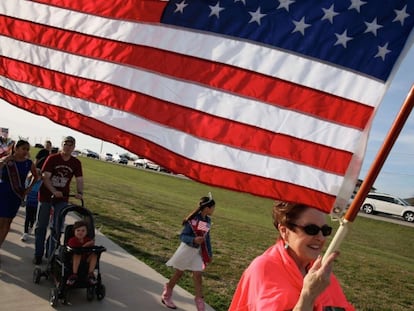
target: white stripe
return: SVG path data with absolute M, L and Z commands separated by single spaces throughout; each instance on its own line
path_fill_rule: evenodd
M 101 61 L 38 46 L 6 37 L 0 36 L 0 53 L 14 59 L 38 65 L 48 69 L 115 85 L 183 106 L 199 110 L 214 115 L 268 130 L 274 132 L 296 137 L 304 140 L 311 141 L 334 148 L 353 152 L 361 134 L 359 130 L 318 119 L 317 118 L 246 98 L 204 87 L 197 84 L 193 84 L 161 76 L 150 72 L 142 71 L 132 67 Z
M 267 47 L 239 40 L 216 35 L 185 30 L 167 26 L 146 24 L 115 20 L 86 14 L 22 0 L 0 2 L 0 13 L 10 16 L 60 28 L 100 37 L 152 47 L 197 57 L 208 60 L 232 65 L 261 73 L 342 97 L 366 104 L 375 107 L 379 104 L 388 86 L 383 83 L 337 67 Z
M 343 177 L 285 160 L 257 154 L 199 139 L 186 133 L 162 126 L 131 114 L 82 100 L 45 89 L 7 79 L 0 75 L 0 85 L 13 92 L 31 99 L 68 109 L 91 118 L 97 119 L 107 124 L 148 140 L 186 158 L 212 165 L 250 174 L 287 182 L 299 185 L 336 196 L 338 189 L 333 186 L 339 187 L 343 181 Z M 316 178 L 308 178 L 312 175 Z

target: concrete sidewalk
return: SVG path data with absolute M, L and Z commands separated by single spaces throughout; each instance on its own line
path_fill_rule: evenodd
M 163 286 L 167 279 L 135 258 L 103 235 L 97 231 L 96 244 L 105 246 L 108 250 L 102 254 L 100 265 L 102 276 L 102 282 L 106 288 L 106 297 L 99 302 L 96 298 L 90 302 L 86 300 L 86 289 L 76 289 L 70 292 L 68 305 L 58 304 L 57 309 L 62 310 L 89 310 L 97 308 L 103 311 L 128 310 L 158 310 L 162 311 L 169 310 L 159 301 Z M 34 253 L 34 235 L 26 242 L 19 241 L 23 231 L 24 215 L 22 207 L 13 222 L 11 230 L 6 239 L 0 252 L 0 302 L 1 310 L 20 311 L 44 311 L 52 308 L 49 304 L 49 295 L 50 289 L 53 285 L 50 280 L 42 278 L 39 284 L 34 284 L 32 278 L 34 266 L 31 261 Z M 173 298 L 179 310 L 195 311 L 194 296 L 176 285 Z M 206 306 L 206 311 L 214 311 L 210 306 Z

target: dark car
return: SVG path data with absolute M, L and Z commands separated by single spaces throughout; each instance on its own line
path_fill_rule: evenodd
M 116 154 L 114 156 L 113 154 L 113 158 L 112 161 L 116 163 L 124 164 L 128 164 L 128 158 L 122 155 Z
M 86 157 L 99 159 L 100 158 L 99 154 L 95 152 L 88 149 L 84 149 L 86 150 L 82 150 L 84 151 L 82 152 Z
M 118 163 L 123 164 L 128 164 L 128 159 L 125 157 L 120 157 L 119 161 L 118 162 Z

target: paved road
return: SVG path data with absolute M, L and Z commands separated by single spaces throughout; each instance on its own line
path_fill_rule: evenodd
M 98 245 L 104 245 L 108 251 L 103 253 L 100 262 L 103 283 L 106 287 L 106 297 L 101 301 L 94 300 L 90 302 L 86 300 L 86 289 L 74 289 L 69 296 L 69 305 L 57 305 L 58 310 L 74 310 L 83 311 L 98 308 L 103 311 L 127 310 L 160 311 L 170 310 L 160 303 L 160 295 L 163 285 L 167 280 L 161 275 L 141 262 L 97 231 L 96 240 Z M 32 235 L 28 242 L 21 242 L 20 238 L 23 230 L 24 210 L 20 210 L 12 225 L 12 229 L 0 250 L 0 309 L 14 311 L 42 311 L 50 309 L 49 302 L 49 293 L 53 283 L 42 278 L 40 284 L 34 284 L 32 280 L 32 274 L 34 267 L 31 262 L 34 251 L 34 241 Z M 194 298 L 190 293 L 177 286 L 174 292 L 174 301 L 180 310 L 195 311 Z M 207 306 L 206 311 L 214 311 L 211 307 Z
M 379 221 L 383 221 L 401 225 L 410 227 L 414 228 L 414 223 L 405 221 L 401 218 L 400 217 L 383 214 L 377 214 L 375 215 L 371 214 L 367 214 L 363 212 L 360 212 L 359 211 L 358 216 L 374 219 Z

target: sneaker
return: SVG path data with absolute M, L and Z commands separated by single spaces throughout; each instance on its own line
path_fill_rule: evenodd
M 91 285 L 96 285 L 97 283 L 97 281 L 95 276 L 92 272 L 90 275 L 89 273 L 88 279 L 88 283 Z
M 66 282 L 66 285 L 71 286 L 72 286 L 76 283 L 77 279 L 78 276 L 75 274 L 71 274 L 73 275 L 70 275 Z
M 42 257 L 36 256 L 35 256 L 32 261 L 33 264 L 36 265 L 41 265 L 42 263 Z
M 28 237 L 28 233 L 23 233 L 23 234 L 20 239 L 22 239 L 20 240 L 24 242 L 27 241 Z

